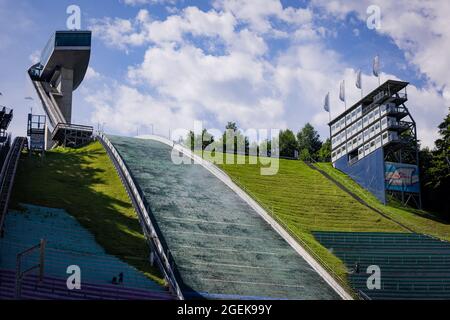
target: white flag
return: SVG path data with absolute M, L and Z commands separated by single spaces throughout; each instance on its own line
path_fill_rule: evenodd
M 329 97 L 329 93 L 327 93 L 326 97 L 325 95 L 324 105 L 324 109 L 325 111 L 330 112 L 330 106 Z
M 373 63 L 373 75 L 377 77 L 379 76 L 380 68 L 380 60 L 378 55 L 377 54 L 374 58 Z
M 362 77 L 361 70 L 358 70 L 357 75 L 356 82 L 356 86 L 358 89 L 362 89 Z
M 339 97 L 341 101 L 345 102 L 345 80 L 342 80 L 341 84 L 340 85 L 340 92 Z

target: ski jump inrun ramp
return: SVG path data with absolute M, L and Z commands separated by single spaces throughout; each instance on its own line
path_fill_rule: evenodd
M 164 138 L 153 136 L 134 138 L 100 135 L 99 139 L 106 148 L 118 170 L 132 200 L 157 262 L 163 270 L 170 287 L 179 298 L 237 299 L 351 299 L 351 297 L 319 263 L 302 247 L 260 206 L 233 182 L 226 174 L 211 163 L 197 159 L 202 164 L 173 164 L 171 157 L 172 149 L 176 148 L 184 158 L 196 158 L 191 151 Z

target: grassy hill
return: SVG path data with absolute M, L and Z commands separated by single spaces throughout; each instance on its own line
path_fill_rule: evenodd
M 390 206 L 383 206 L 369 193 L 360 187 L 344 174 L 336 170 L 329 164 L 322 163 L 316 165 L 374 207 L 380 210 L 392 220 L 387 219 L 361 204 L 326 178 L 322 174 L 299 161 L 286 160 L 280 159 L 280 168 L 278 174 L 273 176 L 260 176 L 261 165 L 250 165 L 246 156 L 245 165 L 225 164 L 220 166 L 230 177 L 258 202 L 331 272 L 344 283 L 347 272 L 345 265 L 335 256 L 316 241 L 312 235 L 311 231 L 398 232 L 409 232 L 394 221 L 402 223 L 415 231 L 450 240 L 450 226 L 433 215 L 424 211 L 401 208 L 395 201 Z M 129 199 L 113 166 L 102 146 L 98 142 L 79 149 L 66 149 L 60 148 L 46 153 L 45 159 L 24 154 L 20 161 L 12 199 L 16 208 L 21 203 L 26 203 L 64 209 L 95 235 L 97 242 L 104 247 L 107 253 L 117 256 L 145 273 L 154 280 L 164 283 L 157 268 L 150 268 L 147 262 L 148 251 L 140 226 Z
M 440 219 L 438 215 L 422 210 L 404 207 L 397 201 L 391 198 L 387 206 L 385 206 L 378 201 L 372 194 L 359 186 L 359 185 L 346 175 L 338 170 L 334 169 L 330 163 L 317 163 L 316 166 L 327 173 L 369 204 L 371 206 L 381 211 L 386 215 L 411 229 L 416 232 L 430 235 L 450 241 L 450 222 Z
M 148 248 L 132 205 L 116 171 L 106 152 L 98 141 L 79 149 L 68 149 L 60 148 L 47 152 L 43 159 L 36 155 L 30 156 L 24 153 L 20 160 L 12 197 L 12 205 L 19 209 L 21 203 L 64 209 L 76 219 L 95 236 L 96 240 L 107 252 L 120 258 L 144 273 L 150 278 L 163 285 L 163 279 L 158 269 L 150 267 L 148 261 Z
M 329 164 L 318 164 L 318 166 L 374 207 L 382 211 L 390 220 L 363 205 L 326 178 L 319 172 L 310 168 L 301 161 L 297 161 L 280 159 L 280 168 L 278 174 L 273 176 L 260 176 L 260 165 L 254 165 L 248 164 L 248 157 L 245 158 L 246 165 L 228 164 L 219 165 L 230 177 L 258 202 L 305 247 L 329 270 L 338 278 L 346 282 L 346 268 L 341 261 L 317 242 L 312 235 L 311 231 L 342 231 L 365 232 L 410 232 L 395 222 L 401 223 L 420 233 L 431 234 L 445 239 L 449 239 L 450 226 L 444 222 L 437 220 L 435 216 L 424 211 L 402 208 L 396 202 L 384 207 L 368 192 L 363 189 L 344 174 L 335 169 Z

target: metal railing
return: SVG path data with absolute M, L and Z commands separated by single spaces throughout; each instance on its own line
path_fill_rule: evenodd
M 81 125 L 65 123 L 58 123 L 55 127 L 54 131 L 58 129 L 68 129 L 73 130 L 86 131 L 93 132 L 93 127 L 91 126 Z
M 46 114 L 47 115 L 51 125 L 55 126 L 59 123 L 65 122 L 65 119 L 56 103 L 56 102 L 51 94 L 49 95 L 47 94 L 42 82 L 33 80 L 32 82 L 39 97 L 42 103 L 42 105 Z
M 183 295 L 175 275 L 172 269 L 172 265 L 169 259 L 170 251 L 164 247 L 159 237 L 151 219 L 143 196 L 137 187 L 132 176 L 122 158 L 116 149 L 106 136 L 102 133 L 98 133 L 97 137 L 105 147 L 115 166 L 119 173 L 132 201 L 139 218 L 143 226 L 143 230 L 148 242 L 149 242 L 152 252 L 156 252 L 155 258 L 171 290 L 180 300 L 184 299 Z
M 0 174 L 0 235 L 2 234 L 4 221 L 8 210 L 9 202 L 13 185 L 16 172 L 21 152 L 27 142 L 27 139 L 23 137 L 16 137 L 7 155 Z
M 52 133 L 52 139 L 54 139 L 57 134 L 58 134 L 59 130 L 63 130 L 76 131 L 82 133 L 92 134 L 94 131 L 93 127 L 91 126 L 79 125 L 75 124 L 63 123 L 58 123 L 55 127 Z
M 39 282 L 42 282 L 44 278 L 44 267 L 45 261 L 44 257 L 45 253 L 46 241 L 45 239 L 41 239 L 39 244 L 25 250 L 17 254 L 16 263 L 16 270 L 15 293 L 15 299 L 19 299 L 21 297 L 22 283 L 24 277 L 35 269 L 39 269 Z M 23 258 L 32 254 L 32 253 L 39 249 L 39 263 L 36 264 L 24 270 L 22 268 Z
M 57 239 L 45 241 L 45 256 L 39 245 L 33 247 L 33 242 L 19 242 L 12 239 L 0 241 L 0 250 L 5 250 L 16 255 L 16 268 L 14 269 L 12 259 L 0 267 L 0 293 L 3 286 L 14 285 L 14 279 L 22 281 L 26 296 L 33 292 L 60 296 L 51 298 L 61 300 L 68 298 L 87 299 L 122 299 L 121 293 L 134 295 L 135 292 L 153 295 L 158 299 L 174 299 L 174 295 L 166 290 L 161 290 L 159 285 L 142 273 L 149 263 L 145 258 L 133 256 L 112 255 L 89 250 L 74 248 L 61 248 Z M 70 261 L 76 262 L 83 274 L 82 290 L 71 290 L 66 287 L 67 275 L 66 271 Z M 114 277 L 118 277 L 122 273 L 122 281 L 114 283 Z M 130 265 L 131 259 L 142 267 Z M 7 281 L 2 281 L 2 272 L 4 272 L 4 278 L 8 277 Z M 10 286 L 10 298 L 15 296 Z M 44 265 L 46 269 L 44 274 Z

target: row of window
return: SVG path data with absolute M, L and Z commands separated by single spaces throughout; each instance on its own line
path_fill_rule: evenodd
M 382 146 L 383 146 L 390 142 L 395 141 L 399 139 L 398 133 L 395 131 L 385 131 L 382 135 L 378 135 L 373 138 L 366 143 L 362 144 L 358 144 L 359 148 L 358 149 L 358 154 L 350 159 L 352 163 L 363 158 Z M 355 147 L 352 143 L 352 145 L 345 145 L 332 152 L 332 161 L 334 162 L 343 156 L 347 155 L 347 154 L 355 149 Z
M 356 121 L 356 120 L 362 116 L 362 106 L 359 106 L 354 110 L 341 119 L 331 126 L 331 135 L 333 135 L 346 127 L 346 125 Z
M 382 130 L 390 126 L 399 125 L 395 118 L 391 117 L 390 116 L 387 120 L 384 116 L 388 113 L 397 111 L 398 107 L 393 104 L 387 104 L 380 107 L 377 107 L 367 114 L 361 119 L 354 123 L 345 130 L 340 132 L 336 136 L 332 137 L 332 146 L 336 146 L 346 142 L 346 140 L 352 137 L 367 127 L 372 123 L 372 127 L 371 127 L 366 130 L 379 132 L 378 127 L 379 122 L 377 120 L 382 117 L 381 124 Z
M 363 143 L 363 141 L 367 141 L 375 135 L 381 131 L 381 123 L 379 120 L 365 130 L 356 136 L 355 135 L 356 133 L 361 131 L 363 127 L 360 120 L 354 125 L 349 128 L 336 136 L 332 138 L 332 150 L 336 146 L 346 142 L 348 146 L 349 145 L 359 145 Z M 373 121 L 374 119 L 370 120 Z
M 338 132 L 348 127 L 346 130 L 347 136 L 350 136 L 359 131 L 386 114 L 390 112 L 395 112 L 400 110 L 394 103 L 387 103 L 375 108 L 370 112 L 363 117 L 361 124 L 361 120 L 357 121 L 362 117 L 362 107 L 360 106 L 350 113 L 331 126 L 331 136 L 334 136 Z
M 388 95 L 388 92 L 386 91 L 382 91 L 380 92 L 376 95 L 374 96 L 373 101 L 376 102 L 381 99 Z

